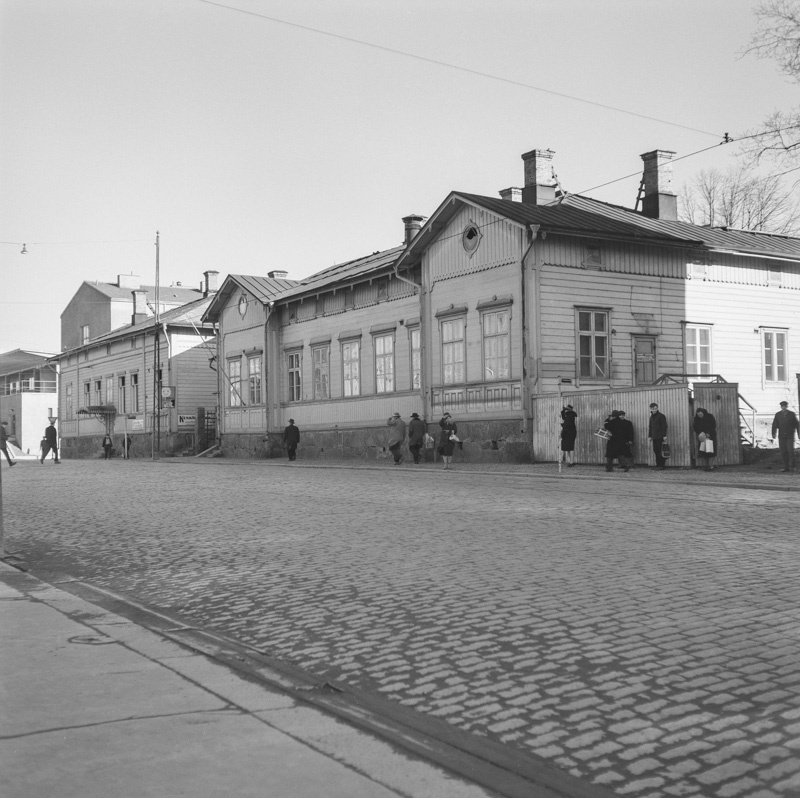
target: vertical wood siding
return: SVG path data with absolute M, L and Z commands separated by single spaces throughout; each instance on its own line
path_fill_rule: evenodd
M 694 410 L 701 407 L 709 411 L 715 418 L 717 426 L 717 450 L 714 465 L 733 465 L 741 463 L 741 450 L 738 405 L 738 385 L 734 383 L 694 383 Z M 696 441 L 692 435 L 693 449 L 696 457 Z
M 635 463 L 639 465 L 655 465 L 655 459 L 648 436 L 649 405 L 655 401 L 668 420 L 668 440 L 673 451 L 668 465 L 689 467 L 693 456 L 688 384 L 646 388 L 637 388 L 563 393 L 562 402 L 556 393 L 533 397 L 532 401 L 533 451 L 535 461 L 557 462 L 560 450 L 561 407 L 571 403 L 578 415 L 577 423 L 578 431 L 575 448 L 575 460 L 579 463 L 605 463 L 605 441 L 592 433 L 600 427 L 613 409 L 625 410 L 627 419 L 633 423 L 635 440 L 634 451 Z

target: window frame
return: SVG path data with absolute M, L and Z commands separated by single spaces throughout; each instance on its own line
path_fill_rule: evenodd
M 250 406 L 263 404 L 263 356 L 261 352 L 248 354 L 247 360 L 248 397 Z M 256 364 L 256 369 L 253 368 L 253 364 Z
M 110 405 L 114 403 L 114 378 L 111 374 L 104 377 L 105 385 L 105 398 L 106 404 Z
M 65 417 L 71 420 L 74 416 L 73 393 L 73 384 L 68 382 L 65 386 Z
M 611 373 L 612 366 L 611 343 L 612 328 L 611 321 L 611 308 L 590 306 L 575 306 L 575 334 L 577 377 L 582 381 L 610 383 L 612 378 Z M 582 329 L 581 314 L 591 314 L 591 329 Z M 583 353 L 582 343 L 583 339 L 589 339 L 591 346 L 591 352 L 587 355 Z M 597 343 L 600 339 L 605 341 L 605 354 L 597 355 Z M 596 327 L 597 317 L 603 317 L 605 327 L 601 330 Z M 605 373 L 597 368 L 598 362 L 601 358 L 605 360 Z M 584 373 L 584 360 L 589 357 L 589 366 L 588 373 Z
M 488 382 L 507 381 L 511 379 L 511 322 L 512 316 L 510 304 L 501 307 L 497 306 L 484 309 L 480 311 L 483 381 Z M 489 357 L 487 353 L 487 338 L 491 341 L 505 339 L 505 366 L 506 372 L 505 376 L 499 374 L 493 377 L 488 376 L 487 372 Z M 507 316 L 505 332 L 486 333 L 486 323 L 487 319 L 498 316 L 505 313 Z M 499 360 L 502 356 L 493 355 L 494 359 Z
M 396 389 L 395 348 L 395 332 L 393 330 L 373 333 L 373 360 L 375 384 L 375 394 L 383 394 L 394 393 Z M 391 351 L 379 353 L 379 342 L 388 342 Z M 384 364 L 384 374 L 379 373 L 379 363 Z M 381 381 L 384 382 L 381 388 Z
M 440 355 L 441 365 L 441 385 L 464 385 L 467 381 L 466 345 L 467 327 L 467 319 L 466 312 L 439 318 Z M 461 337 L 446 341 L 445 331 L 453 324 L 461 324 Z M 461 365 L 460 379 L 456 368 L 449 378 L 447 372 L 448 366 L 454 366 Z M 448 364 L 447 352 L 455 352 L 460 355 L 460 359 L 454 359 Z
M 238 408 L 243 406 L 243 400 L 241 394 L 242 381 L 241 372 L 242 361 L 241 356 L 238 357 L 228 358 L 226 364 L 227 386 L 227 407 L 234 408 Z M 234 371 L 236 372 L 234 380 Z
M 286 360 L 287 386 L 288 402 L 298 402 L 302 401 L 302 349 L 298 349 L 285 352 Z M 296 365 L 293 363 L 296 358 Z
M 421 390 L 422 386 L 422 365 L 421 328 L 419 324 L 408 328 L 409 338 L 409 344 L 410 384 L 412 390 Z
M 690 322 L 683 322 L 683 348 L 685 373 L 704 376 L 713 374 L 713 325 L 709 324 Z M 703 361 L 700 356 L 704 347 L 708 349 L 707 371 L 703 370 Z M 708 338 L 707 344 L 703 344 L 699 337 L 701 332 L 707 332 Z M 690 346 L 697 350 L 697 357 L 690 360 L 689 354 Z M 689 338 L 690 333 L 697 333 L 697 342 L 690 344 Z M 690 366 L 690 362 L 697 362 L 697 368 L 693 370 Z
M 314 401 L 322 401 L 331 399 L 330 380 L 330 342 L 316 344 L 311 347 L 312 373 L 312 396 Z
M 361 383 L 360 368 L 361 346 L 361 337 L 342 340 L 340 343 L 340 349 L 342 365 L 342 394 L 344 398 L 353 398 L 361 396 Z M 355 357 L 352 356 L 352 351 L 355 347 Z
M 789 332 L 788 328 L 762 327 L 760 331 L 762 370 L 762 382 L 764 386 L 781 386 L 789 383 L 789 342 L 788 338 Z M 773 342 L 770 348 L 770 356 L 772 362 L 768 363 L 767 352 L 767 336 L 772 336 Z M 782 349 L 776 346 L 778 335 L 783 339 Z M 783 355 L 783 364 L 777 362 L 777 354 L 782 351 Z M 774 378 L 769 375 L 768 370 L 774 373 Z M 779 376 L 782 369 L 783 377 Z
M 136 413 L 140 413 L 140 402 L 139 379 L 138 371 L 130 374 L 130 392 L 129 390 L 130 398 L 130 412 Z
M 122 374 L 117 376 L 118 402 L 117 411 L 124 414 L 127 413 L 127 386 L 126 375 Z

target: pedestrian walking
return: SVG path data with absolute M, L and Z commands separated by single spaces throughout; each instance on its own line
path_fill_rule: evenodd
M 408 425 L 408 448 L 412 455 L 415 464 L 421 463 L 421 450 L 423 445 L 426 432 L 426 423 L 422 421 L 417 413 L 414 411 L 411 415 L 411 419 Z
M 406 424 L 402 419 L 399 412 L 395 412 L 392 417 L 389 418 L 387 423 L 391 428 L 389 436 L 388 447 L 394 458 L 394 465 L 400 465 L 403 461 L 402 446 L 406 437 Z
M 104 437 L 101 445 L 103 449 L 104 453 L 104 459 L 110 459 L 113 446 L 113 442 L 111 437 L 108 433 Z
M 0 424 L 0 450 L 4 453 L 10 467 L 16 465 L 16 461 L 12 460 L 8 448 L 8 439 L 7 422 L 3 420 Z
M 713 472 L 714 468 L 711 464 L 712 459 L 717 456 L 717 444 L 716 421 L 715 417 L 704 408 L 697 408 L 693 422 L 693 429 L 697 437 L 698 455 L 704 464 L 704 470 Z
M 782 472 L 795 471 L 795 432 L 800 436 L 800 422 L 797 416 L 793 411 L 789 410 L 787 401 L 780 401 L 780 410 L 775 415 L 772 425 L 772 440 L 777 436 L 783 464 Z
M 634 442 L 634 431 L 632 423 L 625 418 L 625 411 L 619 410 L 613 410 L 603 425 L 611 434 L 606 447 L 606 462 L 605 471 L 613 472 L 613 462 L 616 458 L 625 472 L 629 472 L 633 457 L 631 448 Z
M 562 459 L 567 462 L 568 467 L 574 467 L 574 448 L 577 435 L 577 424 L 576 426 L 577 415 L 572 405 L 569 404 L 561 410 L 561 432 L 560 439 L 561 443 Z
M 449 470 L 455 446 L 458 441 L 457 432 L 457 425 L 453 422 L 450 412 L 445 412 L 439 422 L 441 430 L 440 435 L 439 446 L 437 450 L 442 457 L 444 463 L 443 470 Z
M 289 419 L 289 424 L 285 427 L 283 435 L 283 442 L 287 450 L 288 460 L 291 462 L 296 460 L 296 450 L 300 440 L 300 433 L 299 429 L 295 424 L 294 419 Z
M 653 451 L 655 455 L 657 469 L 664 469 L 666 466 L 666 459 L 663 455 L 663 445 L 667 437 L 668 423 L 665 415 L 659 411 L 657 403 L 651 403 L 649 407 L 650 411 L 650 416 L 648 426 L 648 436 L 652 443 Z
M 52 451 L 54 455 L 54 464 L 60 464 L 58 449 L 58 438 L 57 431 L 52 421 L 44 432 L 44 436 L 42 442 L 42 454 L 39 462 L 43 464 L 46 457 Z

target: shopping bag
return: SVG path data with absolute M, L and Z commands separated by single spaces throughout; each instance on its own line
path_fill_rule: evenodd
M 714 443 L 712 439 L 708 438 L 701 444 L 701 450 L 707 454 L 714 454 Z
M 662 445 L 661 454 L 664 459 L 667 459 L 671 457 L 671 449 L 669 443 L 665 442 Z

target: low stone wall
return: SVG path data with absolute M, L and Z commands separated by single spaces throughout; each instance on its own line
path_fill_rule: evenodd
M 93 436 L 69 437 L 61 438 L 59 455 L 65 459 L 101 459 L 105 456 L 102 447 L 103 435 L 91 435 Z M 186 450 L 186 436 L 181 433 L 161 433 L 161 443 L 160 456 L 179 456 Z M 130 434 L 132 440 L 130 451 L 130 458 L 148 458 L 152 456 L 152 443 L 150 434 Z M 115 457 L 122 457 L 122 436 L 114 434 L 113 438 Z
M 454 462 L 531 463 L 531 449 L 530 434 L 523 431 L 519 420 L 503 421 L 460 422 L 456 421 L 462 444 L 454 452 Z M 382 426 L 341 430 L 301 430 L 301 437 L 297 452 L 298 460 L 378 460 L 392 458 L 388 448 L 389 427 Z M 234 458 L 264 459 L 286 457 L 282 441 L 282 433 L 227 433 L 222 436 L 221 447 L 224 456 Z M 440 430 L 437 424 L 428 424 L 428 431 L 438 443 Z M 434 449 L 422 450 L 427 462 L 438 458 Z M 404 446 L 405 454 L 409 456 L 406 442 Z

